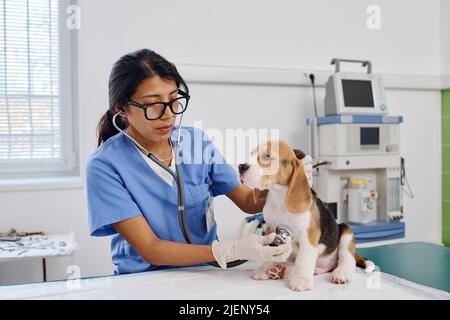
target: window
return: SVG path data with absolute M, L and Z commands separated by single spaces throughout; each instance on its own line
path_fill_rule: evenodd
M 71 68 L 72 46 L 71 31 L 65 28 L 64 19 L 65 8 L 68 2 L 59 0 L 0 0 L 0 173 L 58 171 L 72 171 L 76 162 L 73 150 L 72 133 L 72 89 Z

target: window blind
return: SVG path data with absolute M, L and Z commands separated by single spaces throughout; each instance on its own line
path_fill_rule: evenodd
M 59 73 L 59 33 L 58 0 L 0 0 L 0 163 L 13 163 L 19 161 L 33 162 L 45 160 L 57 160 L 62 157 L 61 146 L 60 102 Z

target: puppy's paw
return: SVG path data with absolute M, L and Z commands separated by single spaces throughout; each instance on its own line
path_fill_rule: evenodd
M 332 282 L 333 282 L 337 284 L 346 284 L 350 279 L 354 272 L 354 268 L 343 266 L 339 266 L 332 272 L 331 277 Z
M 268 272 L 269 278 L 272 279 L 276 280 L 277 279 L 283 279 L 285 278 L 286 270 L 286 266 L 282 264 L 275 264 Z
M 262 269 L 256 269 L 252 275 L 252 278 L 256 280 L 268 280 L 269 278 L 269 276 L 267 272 L 266 272 Z
M 289 282 L 289 288 L 293 290 L 294 291 L 307 291 L 313 289 L 313 277 L 308 278 L 302 277 L 293 277 Z

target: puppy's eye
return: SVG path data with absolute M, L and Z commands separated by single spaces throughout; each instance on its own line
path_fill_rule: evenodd
M 270 161 L 274 159 L 270 156 L 270 155 L 266 153 L 267 154 L 263 154 L 261 157 L 261 160 L 264 161 Z

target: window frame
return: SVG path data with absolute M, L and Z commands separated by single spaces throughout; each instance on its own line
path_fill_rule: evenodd
M 79 5 L 77 0 L 59 0 L 58 14 L 59 22 L 58 30 L 59 34 L 59 97 L 61 141 L 61 159 L 37 159 L 13 160 L 0 161 L 0 178 L 29 178 L 47 176 L 59 176 L 63 175 L 70 176 L 79 173 L 79 140 L 75 130 L 78 124 L 78 87 L 77 83 L 78 79 L 78 29 L 71 30 L 65 25 L 68 17 L 67 8 L 72 5 Z

